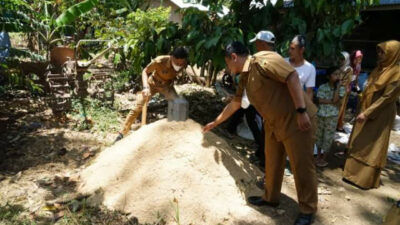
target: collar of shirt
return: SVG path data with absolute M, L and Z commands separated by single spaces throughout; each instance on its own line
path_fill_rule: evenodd
M 249 72 L 250 68 L 250 64 L 252 59 L 252 56 L 248 56 L 244 64 L 242 71 L 242 73 L 246 73 Z
M 167 61 L 166 66 L 169 70 L 170 69 L 172 68 L 173 70 L 172 65 L 172 56 L 169 56 Z

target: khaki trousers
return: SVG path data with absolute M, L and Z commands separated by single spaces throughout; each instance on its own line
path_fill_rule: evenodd
M 119 132 L 125 136 L 129 131 L 131 127 L 131 126 L 135 121 L 142 111 L 142 109 L 146 101 L 141 92 L 137 92 L 137 97 L 135 103 L 133 107 L 129 113 L 123 125 L 123 129 Z M 178 97 L 178 96 L 175 89 L 173 85 L 161 86 L 153 85 L 149 82 L 151 95 L 147 100 L 148 102 L 151 98 L 151 97 L 157 93 L 161 93 L 167 100 L 172 100 Z
M 317 190 L 317 181 L 316 172 L 313 155 L 313 150 L 315 138 L 314 135 L 316 122 L 314 117 L 313 128 L 305 132 L 297 132 L 281 142 L 276 139 L 275 135 L 270 132 L 266 131 L 265 142 L 265 195 L 263 196 L 264 200 L 271 202 L 279 202 L 279 201 L 286 162 L 286 156 L 288 156 L 294 177 L 298 200 L 301 213 L 315 213 L 317 210 L 318 197 Z M 263 125 L 267 128 L 267 123 Z

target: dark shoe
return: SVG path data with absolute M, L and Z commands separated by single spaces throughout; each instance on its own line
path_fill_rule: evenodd
M 123 134 L 119 133 L 114 142 L 113 141 L 114 144 L 120 140 L 123 139 L 124 135 L 123 137 Z
M 276 207 L 280 204 L 276 202 L 271 202 L 265 201 L 262 197 L 258 196 L 251 196 L 249 197 L 248 198 L 248 202 L 253 205 L 258 206 L 265 206 Z
M 294 224 L 295 225 L 309 225 L 313 223 L 314 218 L 314 214 L 306 214 L 300 213 L 297 218 Z

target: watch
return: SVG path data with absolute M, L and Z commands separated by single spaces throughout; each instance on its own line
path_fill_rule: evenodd
M 296 112 L 301 114 L 306 112 L 306 108 L 305 107 L 303 108 L 304 107 L 300 107 L 296 109 Z

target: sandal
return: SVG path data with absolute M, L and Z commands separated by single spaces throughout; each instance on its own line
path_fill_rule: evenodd
M 336 157 L 341 159 L 344 158 L 346 153 L 343 151 L 339 152 L 334 153 L 334 154 Z
M 316 166 L 322 168 L 327 166 L 328 164 L 329 163 L 322 159 L 316 163 Z

